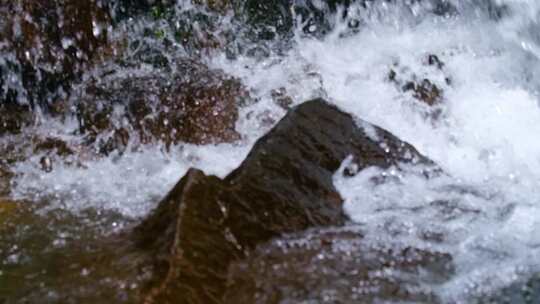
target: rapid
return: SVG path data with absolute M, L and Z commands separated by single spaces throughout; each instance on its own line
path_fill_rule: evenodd
M 368 168 L 351 177 L 336 171 L 333 182 L 345 201 L 345 209 L 351 220 L 350 225 L 359 225 L 365 233 L 367 242 L 375 246 L 400 248 L 410 246 L 451 254 L 456 268 L 449 281 L 437 287 L 424 282 L 444 303 L 468 303 L 540 274 L 540 141 L 536 142 L 540 131 L 540 2 L 533 0 L 431 0 L 369 1 L 339 8 L 324 15 L 327 28 L 323 31 L 294 13 L 294 28 L 291 37 L 262 43 L 251 41 L 239 34 L 234 43 L 249 51 L 238 51 L 232 56 L 227 49 L 199 55 L 206 64 L 238 78 L 248 89 L 253 101 L 242 106 L 236 128 L 242 139 L 233 143 L 201 145 L 179 144 L 165 150 L 150 145 L 120 154 L 114 153 L 105 158 L 85 160 L 84 167 L 61 163 L 46 173 L 40 167 L 40 155 L 33 155 L 26 161 L 14 164 L 11 197 L 15 199 L 50 202 L 46 209 L 61 209 L 77 215 L 89 208 L 119 214 L 121 221 L 134 221 L 146 215 L 190 167 L 200 168 L 206 173 L 224 177 L 243 161 L 253 144 L 287 113 L 272 100 L 276 90 L 286 92 L 295 106 L 314 97 L 322 97 L 346 112 L 383 128 L 410 144 L 441 167 L 446 174 L 430 178 L 417 174 L 417 167 L 404 170 Z M 427 79 L 440 91 L 440 101 L 431 107 L 417 100 L 413 92 L 401 89 L 405 82 Z M 74 121 L 50 121 L 40 125 L 43 132 L 74 141 L 80 140 L 73 135 Z M 230 15 L 219 17 L 220 30 L 239 27 Z M 199 9 L 185 1 L 177 1 L 177 13 Z M 171 61 L 187 54 L 180 46 L 174 51 L 164 50 Z M 375 176 L 393 176 L 381 183 L 373 182 Z M 326 9 L 324 1 L 312 0 L 313 5 Z M 108 222 L 99 229 L 108 230 Z M 136 73 L 147 73 L 143 68 Z

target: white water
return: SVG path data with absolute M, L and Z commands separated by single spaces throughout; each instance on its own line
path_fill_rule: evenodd
M 114 155 L 109 158 L 85 162 L 83 167 L 68 165 L 58 165 L 48 174 L 39 167 L 40 155 L 33 157 L 29 161 L 17 164 L 16 171 L 22 172 L 16 180 L 14 199 L 21 199 L 30 198 L 36 201 L 43 199 L 54 202 L 52 208 L 59 207 L 66 208 L 75 212 L 81 211 L 89 208 L 94 208 L 117 211 L 128 217 L 140 217 L 146 215 L 156 204 L 178 181 L 191 166 L 199 168 L 207 173 L 223 177 L 235 168 L 243 160 L 249 149 L 224 144 L 215 146 L 204 146 L 200 147 L 189 145 L 175 148 L 167 153 L 155 147 L 148 147 L 143 152 L 132 153 L 119 157 Z
M 208 173 L 224 176 L 240 163 L 254 141 L 269 128 L 260 126 L 257 117 L 270 115 L 277 119 L 285 113 L 271 102 L 271 90 L 283 87 L 297 104 L 311 97 L 323 96 L 344 110 L 384 128 L 416 147 L 419 151 L 438 163 L 450 175 L 429 180 L 408 171 L 397 173 L 398 179 L 379 185 L 373 184 L 369 178 L 384 173 L 373 167 L 350 179 L 337 174 L 334 181 L 346 201 L 346 210 L 354 221 L 365 224 L 370 240 L 376 243 L 406 242 L 418 247 L 452 253 L 458 275 L 435 291 L 447 302 L 466 301 L 466 296 L 500 288 L 528 273 L 540 271 L 540 194 L 540 110 L 537 90 L 540 86 L 540 39 L 536 34 L 540 29 L 540 4 L 533 0 L 495 1 L 508 6 L 509 14 L 496 21 L 488 17 L 480 1 L 453 1 L 461 14 L 450 18 L 429 14 L 430 4 L 398 5 L 377 5 L 357 13 L 367 22 L 360 27 L 359 33 L 343 35 L 343 25 L 321 41 L 298 36 L 293 47 L 287 54 L 257 61 L 243 56 L 231 62 L 222 54 L 208 59 L 210 64 L 242 79 L 260 101 L 244 109 L 237 128 L 247 139 L 236 145 L 176 148 L 172 153 L 163 153 L 149 148 L 141 153 L 133 153 L 118 159 L 111 158 L 87 164 L 88 169 L 61 165 L 50 173 L 41 172 L 35 163 L 19 165 L 15 196 L 55 195 L 60 198 L 64 207 L 76 210 L 90 206 L 117 210 L 128 216 L 144 215 L 190 166 L 197 166 Z M 430 110 L 387 79 L 392 68 L 405 80 L 414 76 L 429 79 L 443 90 L 442 116 L 435 120 L 426 118 Z M 428 53 L 437 55 L 445 65 L 442 70 L 425 64 Z M 443 233 L 443 242 L 433 243 L 418 236 L 425 232 Z M 390 231 L 400 236 L 389 237 Z
M 422 153 L 434 160 L 451 176 L 428 180 L 413 173 L 396 173 L 399 180 L 377 185 L 370 181 L 370 177 L 388 173 L 371 167 L 352 178 L 344 178 L 337 172 L 335 182 L 346 202 L 346 210 L 353 220 L 364 225 L 369 241 L 382 246 L 404 243 L 421 248 L 451 253 L 457 274 L 448 282 L 433 289 L 446 303 L 467 302 L 469 296 L 495 291 L 540 269 L 540 143 L 537 139 L 540 132 L 540 111 L 537 90 L 540 85 L 538 39 L 534 33 L 540 29 L 538 22 L 540 4 L 534 1 L 506 1 L 511 14 L 498 23 L 481 14 L 465 14 L 456 18 L 445 18 L 426 15 L 419 4 L 412 13 L 410 8 L 381 6 L 372 8 L 372 20 L 355 35 L 339 38 L 339 30 L 323 40 L 299 39 L 294 49 L 276 65 L 271 61 L 260 63 L 246 61 L 226 66 L 231 73 L 243 76 L 246 82 L 263 92 L 275 87 L 286 87 L 299 102 L 310 96 L 323 95 L 344 110 L 384 128 L 412 144 Z M 420 79 L 427 78 L 444 91 L 441 119 L 425 119 L 428 109 L 414 100 L 411 94 L 402 92 L 387 78 L 391 68 L 406 78 L 414 74 Z M 425 64 L 428 54 L 435 54 L 446 64 L 442 70 Z M 441 242 L 426 241 L 421 236 L 426 234 L 440 234 L 444 236 Z M 456 3 L 465 12 L 471 12 L 474 3 L 463 1 Z M 315 82 L 305 74 L 317 75 Z M 446 76 L 451 79 L 450 85 L 445 82 Z M 244 70 L 238 66 L 250 66 Z

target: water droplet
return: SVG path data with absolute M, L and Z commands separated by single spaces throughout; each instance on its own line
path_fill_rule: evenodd
M 74 43 L 73 39 L 68 38 L 64 37 L 61 41 L 63 49 L 67 49 L 74 44 Z

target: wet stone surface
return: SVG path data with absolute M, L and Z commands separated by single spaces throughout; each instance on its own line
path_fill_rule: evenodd
M 157 208 L 134 232 L 134 237 L 142 250 L 148 253 L 147 265 L 153 269 L 154 276 L 143 291 L 147 303 L 228 303 L 224 298 L 226 291 L 229 265 L 250 256 L 250 252 L 258 245 L 287 233 L 292 233 L 319 226 L 342 226 L 347 219 L 342 209 L 342 199 L 334 187 L 332 177 L 347 156 L 352 154 L 359 169 L 374 166 L 385 168 L 402 163 L 413 163 L 435 166 L 432 162 L 421 155 L 412 147 L 379 128 L 371 126 L 385 143 L 384 148 L 361 128 L 357 127 L 353 117 L 319 99 L 307 102 L 293 109 L 266 135 L 260 139 L 242 164 L 223 180 L 213 176 L 207 176 L 199 170 L 191 169 L 162 201 Z
M 30 125 L 35 119 L 28 106 L 18 104 L 14 102 L 0 102 L 0 136 L 10 134 L 16 134 L 20 133 L 22 129 Z
M 34 202 L 23 202 L 3 201 L 0 197 L 0 303 L 136 303 L 136 289 L 144 273 L 133 265 L 137 258 L 132 252 L 129 240 L 122 236 L 121 230 L 130 225 L 129 221 L 113 213 L 94 212 L 90 211 L 77 216 L 62 210 L 46 210 Z
M 402 67 L 396 62 L 388 74 L 388 80 L 396 85 L 396 87 L 404 92 L 410 92 L 416 100 L 431 107 L 439 105 L 444 101 L 444 90 L 441 88 L 452 84 L 451 83 L 451 79 L 446 75 L 444 65 L 437 55 L 429 54 L 424 57 L 423 63 L 426 68 L 439 74 L 436 80 L 432 80 L 425 78 L 421 75 L 417 75 L 417 73 L 408 69 L 407 67 Z
M 57 99 L 62 98 L 70 88 L 70 82 L 80 76 L 90 63 L 96 60 L 99 56 L 100 50 L 107 42 L 107 30 L 110 25 L 110 19 L 108 10 L 101 6 L 101 1 L 48 1 L 0 1 L 0 13 L 8 18 L 0 26 L 2 26 L 0 53 L 3 57 L 0 61 L 0 83 L 4 82 L 0 97 L 12 102 L 19 101 L 24 101 L 33 105 L 46 106 L 55 103 Z
M 390 302 L 437 303 L 437 297 L 425 286 L 435 286 L 443 283 L 454 273 L 451 256 L 445 253 L 401 245 L 392 246 L 386 245 L 377 245 L 363 240 L 361 227 L 350 226 L 346 228 L 316 230 L 275 240 L 259 247 L 246 260 L 232 264 L 229 277 L 226 303 L 348 303 L 352 301 L 366 303 Z
M 239 107 L 248 96 L 239 81 L 217 70 L 212 70 L 201 64 L 187 60 L 178 63 L 176 67 L 177 71 L 171 75 L 157 73 L 128 77 L 113 75 L 96 80 L 92 79 L 76 93 L 72 99 L 76 109 L 76 114 L 81 134 L 85 135 L 88 142 L 97 142 L 100 151 L 106 154 L 116 149 L 122 150 L 130 140 L 135 143 L 161 142 L 168 146 L 182 142 L 187 143 L 202 144 L 231 142 L 240 138 L 235 129 Z

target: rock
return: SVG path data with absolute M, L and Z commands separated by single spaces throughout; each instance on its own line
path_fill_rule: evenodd
M 1 161 L 0 164 L 0 198 L 7 196 L 10 192 L 10 182 L 13 175 Z
M 195 61 L 178 59 L 175 72 L 153 71 L 128 75 L 111 73 L 92 77 L 74 88 L 70 98 L 63 103 L 56 103 L 50 110 L 63 116 L 58 119 L 68 119 L 74 115 L 79 124 L 77 139 L 68 141 L 38 132 L 39 122 L 30 106 L 14 102 L 0 103 L 0 136 L 6 134 L 17 134 L 21 136 L 4 141 L 0 147 L 0 153 L 5 151 L 14 156 L 9 158 L 10 162 L 21 161 L 29 155 L 28 151 L 41 156 L 40 165 L 45 172 L 52 171 L 58 161 L 79 165 L 85 160 L 97 158 L 115 152 L 122 154 L 128 147 L 136 149 L 145 144 L 164 145 L 167 149 L 171 145 L 182 143 L 201 144 L 213 144 L 236 141 L 241 137 L 235 130 L 239 108 L 249 95 L 238 79 L 233 78 L 218 70 L 213 70 Z M 16 146 L 19 153 L 15 153 L 11 146 Z M 42 118 L 52 119 L 45 114 Z M 24 127 L 30 127 L 23 133 Z M 31 129 L 32 123 L 37 127 Z
M 334 187 L 332 177 L 347 156 L 352 155 L 359 169 L 371 166 L 389 167 L 403 162 L 433 164 L 411 147 L 380 128 L 361 122 L 367 129 L 357 126 L 355 118 L 317 98 L 292 109 L 266 136 L 259 140 L 241 166 L 224 179 L 206 175 L 199 170 L 191 169 L 159 205 L 156 210 L 135 229 L 134 235 L 140 248 L 148 254 L 147 265 L 152 269 L 153 277 L 144 291 L 145 303 L 222 303 L 227 287 L 228 270 L 231 263 L 248 257 L 257 245 L 284 234 L 302 231 L 311 227 L 343 225 L 347 219 L 342 209 L 342 199 Z
M 31 112 L 28 106 L 24 105 L 17 104 L 16 102 L 2 102 L 0 99 L 0 136 L 10 134 L 19 134 L 23 128 L 33 123 L 34 121 L 34 116 Z M 1 89 L 1 82 L 0 87 Z
M 446 76 L 445 66 L 444 62 L 440 60 L 438 56 L 433 54 L 428 54 L 423 61 L 423 65 L 434 69 L 432 74 L 437 74 L 442 81 L 440 81 L 424 78 L 421 76 L 405 67 L 401 67 L 396 62 L 388 74 L 388 80 L 394 84 L 399 91 L 406 92 L 410 92 L 416 100 L 428 106 L 433 107 L 441 104 L 444 99 L 444 91 L 441 87 L 451 85 L 451 80 L 449 76 Z M 436 118 L 441 114 L 440 111 L 435 110 L 432 116 Z
M 230 0 L 193 0 L 193 2 L 197 4 L 202 5 L 212 11 L 223 13 L 224 13 L 229 9 L 233 8 L 232 1 Z
M 100 48 L 106 45 L 107 39 L 107 30 L 110 25 L 110 17 L 107 9 L 101 6 L 101 1 L 95 0 L 84 1 L 72 0 L 28 0 L 16 1 L 0 0 L 0 13 L 6 17 L 5 21 L 0 24 L 1 29 L 0 38 L 1 43 L 0 52 L 4 58 L 0 63 L 0 76 L 7 85 L 0 94 L 0 99 L 25 101 L 33 105 L 39 105 L 47 106 L 64 97 L 69 90 L 71 81 L 79 77 L 81 72 L 98 57 Z
M 253 26 L 258 39 L 269 40 L 275 39 L 277 35 L 282 36 L 290 34 L 293 24 L 293 18 L 291 10 L 292 5 L 292 1 L 288 0 L 275 0 L 271 1 L 257 0 L 246 0 L 243 4 L 239 14 L 247 19 L 247 23 Z
M 500 2 L 501 1 L 486 0 L 479 3 L 478 9 L 484 13 L 493 20 L 497 21 L 504 17 L 508 15 L 510 11 L 508 5 Z M 435 1 L 430 1 L 432 8 L 432 10 L 435 15 L 448 17 L 451 16 L 456 16 L 460 14 L 460 12 L 457 5 L 450 1 L 442 0 L 437 0 Z M 424 0 L 413 0 L 419 2 L 426 1 Z
M 166 9 L 176 2 L 172 0 L 109 0 L 108 3 L 111 13 L 115 22 L 119 22 L 126 19 L 130 17 L 135 17 L 140 14 L 150 13 L 152 10 L 156 10 L 160 11 Z
M 62 156 L 66 156 L 71 155 L 75 153 L 69 145 L 68 143 L 59 138 L 51 137 L 42 138 L 38 137 L 33 138 L 34 143 L 33 153 L 50 152 L 54 152 L 54 154 Z
M 485 292 L 481 293 L 475 297 L 475 303 L 486 304 L 536 304 L 540 303 L 540 273 L 534 273 L 534 274 L 526 276 L 526 279 L 520 278 L 516 281 L 510 283 L 506 286 L 500 289 L 501 290 L 490 291 L 490 293 Z
M 58 208 L 50 208 L 47 202 L 29 201 L 4 202 L 0 196 L 0 257 L 2 273 L 0 277 L 0 303 L 137 303 L 135 289 L 139 281 L 138 270 L 134 267 L 137 257 L 130 246 L 129 240 L 124 237 L 118 227 L 130 224 L 121 215 L 106 211 L 90 210 L 77 214 Z
M 387 302 L 434 303 L 438 302 L 434 294 L 420 286 L 436 286 L 446 282 L 454 271 L 450 254 L 434 251 L 430 251 L 399 245 L 390 247 L 380 246 L 364 241 L 360 226 L 347 228 L 318 230 L 278 239 L 259 247 L 245 260 L 233 263 L 230 268 L 228 288 L 224 303 L 342 303 L 359 302 L 366 303 Z
M 285 88 L 281 87 L 279 88 L 271 91 L 271 97 L 275 104 L 288 111 L 293 103 L 293 100 L 288 94 Z
M 434 66 L 440 70 L 442 70 L 445 65 L 444 64 L 439 58 L 438 56 L 433 54 L 429 54 L 427 57 L 427 65 Z
M 242 2 L 239 6 L 238 14 L 246 19 L 246 22 L 254 28 L 256 39 L 271 40 L 280 37 L 289 37 L 292 33 L 294 22 L 293 11 L 305 21 L 306 25 L 304 31 L 311 34 L 323 34 L 331 28 L 328 19 L 330 14 L 335 13 L 338 5 L 348 6 L 355 0 L 343 0 L 319 1 L 315 4 L 311 1 L 274 0 L 270 1 L 260 0 L 247 0 Z
M 430 106 L 432 106 L 439 103 L 442 97 L 442 93 L 440 89 L 428 79 L 424 79 L 418 83 L 410 81 L 406 83 L 402 88 L 403 92 L 412 91 L 414 96 L 417 100 L 421 101 Z
M 293 0 L 246 0 L 244 1 L 236 1 L 237 15 L 243 17 L 248 25 L 252 26 L 256 39 L 267 40 L 290 37 L 294 28 L 296 18 L 302 19 L 302 29 L 305 34 L 321 37 L 330 32 L 333 28 L 336 17 L 347 22 L 347 26 L 351 29 L 356 29 L 363 21 L 358 18 L 365 10 L 369 11 L 374 6 L 381 3 L 385 6 L 398 6 L 404 1 L 384 0 L 305 0 L 301 1 Z M 457 15 L 457 7 L 445 0 L 429 1 L 430 11 L 437 15 L 444 16 Z M 412 7 L 426 0 L 408 0 L 405 4 Z
M 2 197 L 2 195 L 0 192 L 0 221 L 2 222 L 6 222 L 8 217 L 15 212 L 17 207 L 18 207 L 16 202 L 9 200 L 6 198 Z
M 140 76 L 119 77 L 115 75 L 107 76 L 99 81 L 91 81 L 74 95 L 73 99 L 77 112 L 81 133 L 86 135 L 89 142 L 97 142 L 99 149 L 106 154 L 116 149 L 123 149 L 130 140 L 141 143 L 145 143 L 161 141 L 167 145 L 176 144 L 180 142 L 200 144 L 231 142 L 240 138 L 234 127 L 238 118 L 238 108 L 247 94 L 238 80 L 230 77 L 219 71 L 209 69 L 203 65 L 190 61 L 182 61 L 178 67 L 179 72 L 173 75 L 156 73 Z

